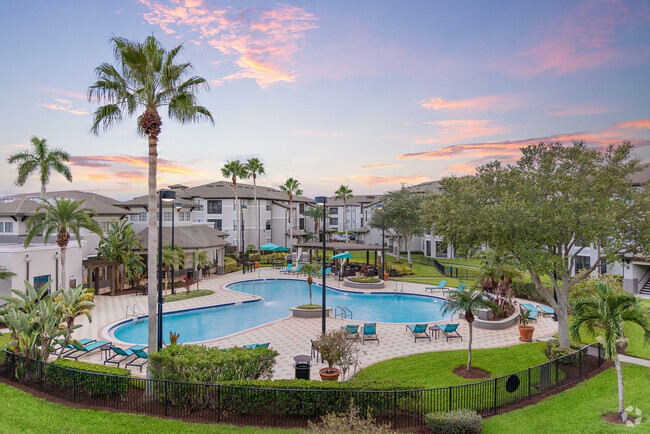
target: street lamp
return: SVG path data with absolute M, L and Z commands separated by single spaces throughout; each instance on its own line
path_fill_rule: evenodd
M 384 204 L 380 204 L 382 203 L 376 205 L 376 209 L 381 210 L 382 214 L 382 277 L 385 281 L 385 221 Z
M 244 233 L 244 222 L 243 211 L 247 209 L 247 205 L 241 203 L 240 208 L 240 230 L 241 234 L 240 238 L 241 246 L 240 254 L 243 261 L 243 256 L 245 252 Z
M 326 333 L 326 276 L 324 271 L 325 267 L 326 255 L 326 238 L 324 232 L 323 241 L 323 248 L 322 259 L 323 266 L 322 273 L 322 333 Z M 323 212 L 323 232 L 325 229 L 326 207 L 327 200 L 327 196 L 319 196 L 314 199 L 317 204 L 322 204 Z
M 163 344 L 162 327 L 162 312 L 163 296 L 162 291 L 163 269 L 162 261 L 163 253 L 163 244 L 162 246 L 163 238 L 163 211 L 162 206 L 163 202 L 172 202 L 176 197 L 176 192 L 169 190 L 161 190 L 159 193 L 159 222 L 158 245 L 158 312 L 157 319 L 158 325 L 157 348 L 159 352 L 162 348 Z
M 175 229 L 174 225 L 175 219 L 175 213 L 181 209 L 183 205 L 181 202 L 174 202 L 172 209 L 172 227 L 171 240 L 172 258 L 175 254 L 175 244 L 174 239 Z M 175 294 L 175 289 L 174 287 L 175 283 L 174 268 L 173 263 L 171 269 L 172 275 L 172 279 L 171 290 L 172 294 Z

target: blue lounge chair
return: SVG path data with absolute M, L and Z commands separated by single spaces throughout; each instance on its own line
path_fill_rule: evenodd
M 358 338 L 359 336 L 358 331 L 359 333 L 359 325 L 347 325 L 341 327 L 343 331 L 345 331 L 346 334 L 346 338 L 349 339 Z
M 459 325 L 460 324 L 447 324 L 445 325 L 441 325 L 439 326 L 441 330 L 446 337 L 446 340 L 449 341 L 449 339 L 458 338 L 462 340 L 462 336 L 458 333 L 457 329 Z
M 114 363 L 119 367 L 120 363 L 124 361 L 133 355 L 133 349 L 143 349 L 147 347 L 140 345 L 135 346 L 125 349 L 119 347 L 111 345 L 109 348 L 114 354 L 108 358 L 104 362 L 104 366 L 108 363 Z
M 148 361 L 148 354 L 144 351 L 145 350 L 140 348 L 136 348 L 132 350 L 134 355 L 136 356 L 134 359 L 127 363 L 125 367 L 127 368 L 130 366 L 134 366 L 139 367 L 141 373 L 143 367 Z M 142 360 L 142 362 L 138 362 L 138 360 Z
M 254 344 L 244 345 L 244 348 L 248 349 L 263 348 L 268 348 L 270 344 L 271 343 L 259 344 L 258 343 Z
M 331 272 L 331 267 L 327 267 L 325 270 L 324 274 L 325 276 L 329 276 Z
M 535 309 L 530 310 L 521 305 L 520 308 L 520 315 L 523 316 L 526 310 L 527 312 L 528 310 L 528 320 L 531 321 L 537 322 L 537 316 L 539 313 L 539 311 Z
M 428 324 L 417 324 L 413 326 L 409 325 L 406 325 L 406 329 L 412 333 L 414 337 L 414 342 L 417 342 L 417 339 L 428 339 L 431 343 L 431 337 L 427 331 Z
M 285 270 L 281 270 L 280 273 L 283 274 L 283 273 L 285 274 L 290 273 L 292 268 L 292 264 L 289 264 L 287 265 Z
M 296 274 L 300 272 L 302 268 L 302 264 L 298 264 L 295 269 L 290 270 L 288 273 L 291 274 Z
M 376 323 L 365 323 L 362 329 L 362 344 L 365 345 L 365 341 L 367 340 L 369 341 L 376 340 L 379 345 L 379 340 L 377 336 L 376 329 Z
M 63 357 L 78 360 L 80 357 L 98 349 L 106 345 L 110 345 L 112 343 L 105 341 L 96 341 L 85 345 L 81 345 L 74 342 L 70 344 L 74 347 L 74 350 L 67 353 L 63 355 Z
M 545 305 L 537 305 L 543 316 L 547 316 L 548 315 L 552 316 L 555 315 L 555 311 L 550 307 Z
M 72 344 L 70 341 L 64 349 L 60 343 L 56 349 L 55 355 L 56 353 L 57 355 L 59 351 L 63 353 L 63 355 L 75 351 L 76 349 Z M 86 338 L 82 339 L 76 341 L 83 346 L 91 343 L 96 341 L 96 339 L 91 339 Z
M 443 288 L 443 294 L 450 294 L 456 292 L 461 292 L 465 289 L 466 285 L 466 283 L 460 283 L 458 287 L 447 290 L 444 290 Z
M 537 310 L 535 306 L 529 303 L 521 303 L 521 306 L 526 309 L 529 310 Z
M 444 290 L 445 286 L 447 282 L 446 280 L 442 280 L 437 286 L 429 286 L 425 288 L 425 292 L 430 291 L 433 293 L 434 290 Z

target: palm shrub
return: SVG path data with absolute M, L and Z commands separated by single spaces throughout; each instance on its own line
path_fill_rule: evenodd
M 342 200 L 344 205 L 343 208 L 343 225 L 345 236 L 345 242 L 347 243 L 349 242 L 348 238 L 347 217 L 347 200 L 353 198 L 353 191 L 348 187 L 350 186 L 342 185 L 335 191 L 335 199 Z
M 179 245 L 175 245 L 173 249 L 171 245 L 163 246 L 162 263 L 167 275 L 167 280 L 165 284 L 165 290 L 167 290 L 167 286 L 169 283 L 170 279 L 174 279 L 174 271 L 176 267 L 184 266 L 185 256 L 184 251 Z M 171 275 L 169 274 L 171 269 Z M 174 290 L 171 291 L 174 293 Z
M 92 322 L 92 317 L 89 310 L 94 306 L 94 303 L 82 300 L 85 291 L 81 284 L 75 288 L 71 288 L 62 290 L 60 299 L 58 312 L 61 316 L 61 327 L 65 332 L 61 345 L 65 349 L 71 340 L 71 335 L 74 330 L 82 326 L 75 323 L 76 317 L 83 314 L 88 318 L 89 322 Z M 59 352 L 58 360 L 62 357 L 63 352 Z
M 307 280 L 309 291 L 309 304 L 312 305 L 312 290 L 313 276 L 320 276 L 321 272 L 321 266 L 316 263 L 307 263 L 302 265 L 299 275 L 303 274 L 307 275 Z
M 444 302 L 441 311 L 443 315 L 452 314 L 459 310 L 464 312 L 466 320 L 469 326 L 468 355 L 467 370 L 471 370 L 472 354 L 472 346 L 473 324 L 475 316 L 480 308 L 487 308 L 492 310 L 496 309 L 495 303 L 491 300 L 487 294 L 477 291 L 464 290 L 459 292 L 452 293 Z
M 192 253 L 191 263 L 192 261 L 192 266 L 197 272 L 197 277 L 196 282 L 198 291 L 199 287 L 199 283 L 202 277 L 203 269 L 211 264 L 205 251 L 196 251 Z
M 7 270 L 6 267 L 2 266 L 0 266 L 0 280 L 5 280 L 10 278 L 16 276 L 16 274 Z
M 516 260 L 510 255 L 503 254 L 494 250 L 478 250 L 471 256 L 484 260 L 477 276 L 477 281 L 481 283 L 483 290 L 497 296 L 497 308 L 494 313 L 496 318 L 503 318 L 508 316 L 513 313 L 514 309 L 512 301 L 512 295 L 513 291 L 512 286 L 514 280 L 523 278 L 523 273 L 517 265 Z
M 613 359 L 615 364 L 618 382 L 618 393 L 619 407 L 618 412 L 621 420 L 626 420 L 627 416 L 625 412 L 624 401 L 624 387 L 622 371 L 617 351 L 617 344 L 625 338 L 624 327 L 625 322 L 638 324 L 643 330 L 645 343 L 650 342 L 650 316 L 647 310 L 640 303 L 638 298 L 634 294 L 615 292 L 607 283 L 599 282 L 595 284 L 596 295 L 580 299 L 573 304 L 573 321 L 570 327 L 571 336 L 575 339 L 580 339 L 580 331 L 583 326 L 589 334 L 594 335 L 597 327 L 603 330 L 602 336 L 597 339 L 602 343 L 606 358 Z

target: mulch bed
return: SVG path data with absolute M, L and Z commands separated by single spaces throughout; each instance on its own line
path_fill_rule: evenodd
M 454 370 L 453 373 L 458 376 L 462 377 L 466 379 L 476 379 L 491 378 L 491 374 L 488 372 L 479 368 L 471 367 L 470 370 L 467 370 L 466 365 L 461 365 Z
M 621 420 L 618 413 L 608 413 L 602 415 L 602 419 L 609 423 L 616 424 L 625 424 L 625 422 Z

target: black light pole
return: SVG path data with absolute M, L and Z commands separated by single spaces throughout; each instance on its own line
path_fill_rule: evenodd
M 163 210 L 162 206 L 163 202 L 170 202 L 174 200 L 176 196 L 175 191 L 165 190 L 161 190 L 159 193 L 159 222 L 158 245 L 158 312 L 157 319 L 158 325 L 157 348 L 159 352 L 162 348 L 163 344 L 162 328 L 162 316 L 163 310 L 162 306 L 163 302 L 163 293 L 162 289 L 163 271 L 162 259 L 163 253 L 163 243 L 162 245 L 163 238 L 162 234 L 163 222 Z
M 243 259 L 243 255 L 245 254 L 246 250 L 245 242 L 244 237 L 244 222 L 243 211 L 247 209 L 247 205 L 243 204 L 240 204 L 240 230 L 241 234 L 240 239 L 241 245 L 242 261 Z
M 381 210 L 382 214 L 382 279 L 385 280 L 385 220 L 384 205 L 382 204 L 377 204 L 375 209 Z
M 174 202 L 172 209 L 172 224 L 171 243 L 172 255 L 175 255 L 175 244 L 174 239 L 175 229 L 174 225 L 175 219 L 175 215 L 176 211 L 182 208 L 182 202 Z M 171 269 L 172 277 L 171 290 L 172 294 L 175 294 L 175 283 L 174 268 L 173 263 Z
M 322 255 L 323 261 L 322 284 L 322 333 L 326 333 L 326 276 L 324 270 L 325 266 L 326 254 L 326 248 L 325 225 L 327 196 L 319 196 L 315 198 L 315 202 L 322 204 L 323 210 L 323 251 Z

